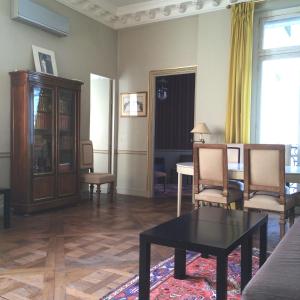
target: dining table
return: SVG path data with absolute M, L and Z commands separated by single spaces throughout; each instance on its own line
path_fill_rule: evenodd
M 182 191 L 182 175 L 193 176 L 194 172 L 193 162 L 182 162 L 176 164 L 176 167 L 178 175 L 178 179 L 177 202 L 177 216 L 180 216 L 181 211 Z M 243 163 L 228 163 L 228 179 L 243 180 L 244 178 L 244 167 Z M 300 183 L 300 166 L 295 166 L 285 165 L 285 175 L 287 183 Z M 192 198 L 194 204 L 194 183 L 193 187 Z

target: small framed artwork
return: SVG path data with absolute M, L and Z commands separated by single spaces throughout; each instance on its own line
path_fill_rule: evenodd
M 120 113 L 121 117 L 145 117 L 147 114 L 147 92 L 139 92 L 135 93 L 122 93 L 120 96 Z
M 55 57 L 55 53 L 53 51 L 41 48 L 33 45 L 32 47 L 35 66 L 36 71 L 39 72 L 45 73 L 57 76 L 58 75 Z

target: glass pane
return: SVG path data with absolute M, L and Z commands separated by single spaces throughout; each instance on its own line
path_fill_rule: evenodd
M 33 107 L 34 121 L 33 128 L 34 132 L 33 137 L 33 173 L 48 173 L 53 171 L 52 150 L 53 152 L 53 95 L 52 90 L 38 87 L 33 87 L 32 93 L 33 101 Z
M 75 154 L 74 149 L 75 127 L 75 97 L 74 92 L 64 89 L 60 89 L 59 92 L 59 153 L 59 171 L 64 172 L 72 171 L 74 166 L 74 156 Z
M 287 47 L 295 46 L 300 45 L 300 17 L 295 18 L 291 18 L 283 20 L 270 21 L 265 23 L 264 28 L 263 49 L 269 49 Z
M 300 57 L 294 58 L 284 58 L 264 61 L 262 65 L 261 99 L 260 124 L 260 143 L 271 143 L 298 144 L 300 141 L 299 131 L 300 101 Z

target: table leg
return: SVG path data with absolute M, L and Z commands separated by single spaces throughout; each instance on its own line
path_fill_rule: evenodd
M 4 197 L 4 228 L 9 228 L 10 226 L 10 191 L 8 190 L 6 191 L 5 191 L 3 195 Z
M 175 248 L 175 261 L 174 274 L 174 278 L 177 279 L 184 279 L 186 276 L 186 251 L 184 250 Z
M 151 245 L 150 243 L 145 241 L 140 237 L 140 245 L 139 266 L 139 297 L 138 299 L 142 300 L 146 300 L 150 299 L 150 261 Z
M 217 295 L 216 299 L 219 300 L 223 300 L 227 299 L 227 274 L 228 260 L 227 255 L 221 255 L 217 256 L 217 289 L 216 293 Z
M 182 174 L 180 173 L 178 173 L 178 184 L 177 201 L 177 216 L 180 216 L 181 210 L 181 206 L 182 190 Z
M 260 259 L 259 261 L 260 267 L 263 265 L 267 258 L 267 222 L 260 227 Z
M 252 277 L 252 235 L 249 236 L 251 237 L 246 237 L 246 239 L 242 242 L 241 249 L 241 289 L 242 291 Z

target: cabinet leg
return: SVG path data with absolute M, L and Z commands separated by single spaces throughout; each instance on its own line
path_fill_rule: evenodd
M 94 185 L 92 184 L 90 184 L 90 199 L 93 199 L 93 197 Z

